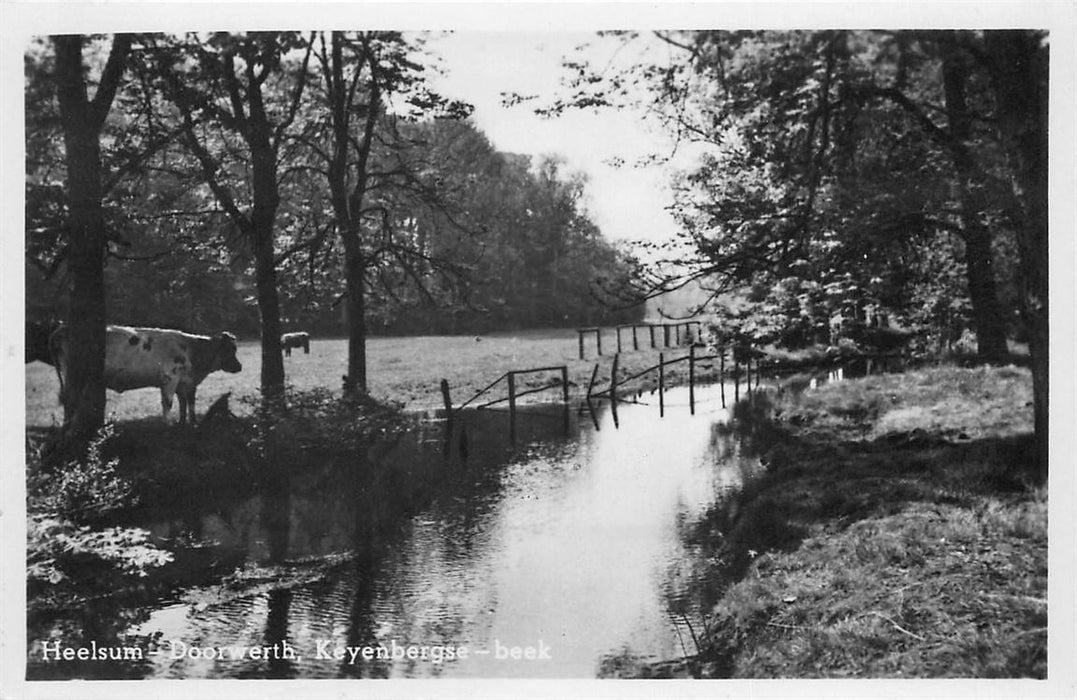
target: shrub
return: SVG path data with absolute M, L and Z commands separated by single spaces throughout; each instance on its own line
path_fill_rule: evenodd
M 28 448 L 27 580 L 32 606 L 40 606 L 46 598 L 54 605 L 61 605 L 96 595 L 106 595 L 121 589 L 125 578 L 131 576 L 141 577 L 172 560 L 172 554 L 158 548 L 149 541 L 149 533 L 141 528 L 119 527 L 97 528 L 93 524 L 108 514 L 135 505 L 137 499 L 130 484 L 116 473 L 118 460 L 105 458 L 106 445 L 113 435 L 113 425 L 107 424 L 94 436 L 83 458 L 50 467 L 42 462 L 39 449 Z

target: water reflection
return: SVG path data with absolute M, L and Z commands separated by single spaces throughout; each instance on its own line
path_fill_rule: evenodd
M 621 405 L 615 417 L 604 403 L 592 415 L 548 406 L 521 412 L 512 443 L 506 413 L 485 411 L 462 414 L 449 426 L 427 423 L 383 453 L 357 455 L 312 469 L 273 465 L 258 494 L 219 513 L 188 512 L 150 525 L 155 534 L 172 538 L 190 527 L 215 542 L 218 557 L 284 570 L 278 581 L 307 559 L 348 551 L 354 557 L 307 582 L 251 589 L 205 607 L 180 603 L 162 607 L 129 633 L 160 636 L 165 645 L 138 673 L 158 677 L 587 677 L 633 673 L 638 664 L 692 655 L 699 625 L 691 594 L 701 568 L 699 551 L 683 535 L 726 492 L 759 467 L 731 431 L 715 428 L 729 420 L 715 388 L 698 390 L 696 416 L 689 414 L 687 391 L 668 391 L 665 418 L 659 420 L 657 404 Z M 168 639 L 193 648 L 239 645 L 292 646 L 299 658 L 238 659 L 173 658 Z M 432 660 L 432 647 L 467 647 L 467 658 Z M 333 658 L 335 647 L 371 647 L 374 655 Z M 426 647 L 425 658 L 395 657 L 397 648 Z M 377 658 L 381 646 L 392 658 Z

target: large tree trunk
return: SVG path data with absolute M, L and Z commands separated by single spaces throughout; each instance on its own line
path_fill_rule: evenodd
M 371 76 L 369 101 L 361 135 L 354 141 L 350 128 L 351 113 L 355 110 L 354 93 L 345 79 L 344 34 L 336 31 L 331 33 L 331 58 L 326 67 L 329 88 L 327 94 L 332 119 L 333 147 L 328 170 L 328 180 L 336 222 L 345 251 L 346 317 L 349 338 L 347 368 L 344 390 L 346 396 L 364 395 L 368 393 L 365 343 L 367 332 L 365 318 L 366 306 L 365 291 L 367 260 L 364 254 L 360 219 L 368 184 L 368 164 L 379 111 L 379 85 Z M 357 160 L 351 165 L 348 157 L 354 145 Z M 354 180 L 349 192 L 349 170 L 354 166 Z M 367 56 L 363 59 L 369 61 L 373 72 L 374 58 Z
M 1013 189 L 1020 205 L 1022 222 L 1017 237 L 1020 259 L 1023 313 L 1029 329 L 1034 395 L 1034 416 L 1038 464 L 1045 473 L 1048 465 L 1049 349 L 1048 239 L 1048 54 L 1039 32 L 1023 30 L 985 31 L 987 63 L 997 104 L 998 127 L 1009 161 Z
M 965 213 L 965 229 L 964 239 L 967 282 L 972 308 L 974 329 L 976 333 L 978 357 L 985 359 L 1005 358 L 1008 354 L 1005 323 L 998 297 L 994 273 L 990 234 L 984 226 L 974 221 L 979 213 Z
M 949 128 L 951 158 L 957 175 L 957 188 L 962 211 L 963 235 L 968 287 L 971 302 L 979 356 L 986 359 L 1003 357 L 1008 354 L 1004 316 L 999 302 L 992 259 L 991 234 L 980 219 L 987 206 L 982 185 L 982 176 L 967 145 L 971 138 L 971 119 L 966 98 L 966 90 L 969 68 L 965 53 L 958 48 L 956 41 L 951 38 L 944 44 L 943 59 L 943 80 Z
M 281 327 L 279 303 L 274 257 L 272 227 L 268 232 L 256 231 L 252 240 L 255 256 L 257 300 L 260 317 L 261 339 L 261 389 L 264 397 L 279 395 L 284 389 L 284 372 L 281 342 Z
M 365 320 L 365 278 L 366 272 L 365 263 L 361 255 L 355 252 L 347 252 L 346 264 L 348 335 L 349 339 L 348 352 L 348 382 L 346 388 L 346 393 L 363 395 L 368 392 L 365 344 L 367 332 Z
M 105 74 L 92 103 L 88 100 L 82 55 L 83 38 L 75 36 L 55 36 L 57 91 L 63 125 L 67 174 L 68 236 L 69 245 L 67 259 L 71 283 L 68 325 L 68 342 L 73 351 L 68 353 L 64 393 L 64 422 L 58 454 L 63 458 L 74 456 L 104 422 L 105 400 L 104 370 L 106 306 L 103 268 L 106 236 L 102 204 L 102 169 L 99 136 L 130 46 L 130 37 L 119 36 L 114 41 Z
M 257 295 L 261 332 L 261 388 L 264 396 L 275 396 L 283 392 L 285 378 L 281 342 L 281 328 L 279 294 L 277 284 L 274 245 L 274 229 L 276 212 L 279 204 L 279 196 L 276 178 L 276 158 L 268 136 L 268 124 L 255 129 L 250 137 L 253 168 L 253 203 L 251 240 L 255 260 Z

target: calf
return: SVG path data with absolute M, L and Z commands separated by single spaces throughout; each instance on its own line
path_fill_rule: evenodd
M 309 354 L 309 334 L 305 332 L 293 332 L 291 333 L 286 333 L 281 336 L 281 344 L 286 356 L 290 356 L 292 348 L 297 348 L 302 347 L 305 354 Z
M 198 385 L 212 372 L 219 370 L 231 373 L 241 372 L 242 367 L 236 356 L 236 339 L 231 333 L 221 332 L 212 337 L 189 334 L 174 330 L 149 328 L 136 328 L 110 325 L 106 329 L 106 345 L 104 378 L 106 387 L 118 392 L 147 387 L 160 387 L 163 419 L 167 422 L 174 394 L 179 396 L 180 423 L 195 421 L 195 396 Z M 62 327 L 53 334 L 50 341 L 60 382 L 60 401 L 64 402 L 70 349 L 67 329 Z

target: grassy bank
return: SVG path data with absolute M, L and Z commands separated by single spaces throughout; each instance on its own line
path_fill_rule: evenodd
M 1006 368 L 940 368 L 840 382 L 801 392 L 786 391 L 759 395 L 757 403 L 739 407 L 736 420 L 749 426 L 769 470 L 724 510 L 711 515 L 695 535 L 712 557 L 708 633 L 698 673 L 727 677 L 1046 677 L 1047 489 L 1028 461 L 1031 443 L 1031 384 L 1027 370 Z
M 458 405 L 509 370 L 567 364 L 571 392 L 578 397 L 585 394 L 595 363 L 599 362 L 598 386 L 608 385 L 615 342 L 613 329 L 603 329 L 603 356 L 596 358 L 593 337 L 586 340 L 586 360 L 578 360 L 577 334 L 572 328 L 474 336 L 424 336 L 369 339 L 367 346 L 369 391 L 376 401 L 401 403 L 405 409 L 429 409 L 441 407 L 440 379 L 448 379 L 454 403 Z M 347 341 L 340 339 L 313 339 L 309 356 L 299 350 L 284 359 L 287 383 L 298 391 L 325 389 L 339 396 L 347 362 Z M 260 344 L 254 340 L 240 343 L 238 355 L 244 370 L 234 375 L 218 372 L 209 376 L 199 388 L 198 410 L 203 411 L 216 397 L 231 391 L 235 400 L 258 395 L 260 368 Z M 26 422 L 28 426 L 47 427 L 62 422 L 62 411 L 57 402 L 58 382 L 54 369 L 39 362 L 26 365 Z M 107 411 L 120 422 L 160 416 L 160 398 L 157 390 L 145 389 L 118 394 L 109 391 Z M 640 350 L 621 354 L 619 376 L 627 376 L 657 363 L 659 350 L 642 347 L 650 343 L 640 336 Z M 557 373 L 522 375 L 517 383 L 520 391 L 551 384 Z M 688 363 L 682 362 L 668 369 L 667 376 L 671 384 L 686 381 Z M 560 400 L 559 387 L 528 396 L 528 400 Z M 687 354 L 687 347 L 664 349 L 667 360 Z M 653 373 L 630 388 L 650 388 L 657 381 Z M 508 394 L 504 381 L 490 394 L 490 399 Z M 242 411 L 244 403 L 233 400 L 233 410 Z M 631 339 L 626 332 L 624 340 L 631 348 Z
M 28 573 L 28 620 L 31 628 L 46 626 L 55 614 L 79 611 L 91 600 L 130 612 L 110 615 L 122 621 L 138 615 L 145 602 L 187 585 L 201 585 L 244 565 L 242 554 L 215 555 L 200 542 L 183 536 L 151 536 L 139 523 L 189 518 L 190 512 L 215 512 L 257 494 L 280 494 L 287 490 L 290 479 L 317 472 L 328 462 L 341 459 L 356 465 L 349 483 L 361 493 L 365 488 L 378 495 L 379 506 L 413 497 L 411 491 L 398 485 L 403 479 L 367 454 L 389 445 L 415 422 L 396 410 L 373 403 L 342 402 L 321 391 L 288 394 L 285 401 L 238 417 L 220 405 L 195 428 L 165 425 L 156 417 L 106 425 L 80 460 L 56 465 L 41 459 L 43 441 L 33 434 L 27 439 Z M 429 485 L 436 479 L 426 472 L 406 483 Z M 402 471 L 425 469 L 428 465 L 414 465 Z M 378 481 L 397 481 L 374 489 Z

